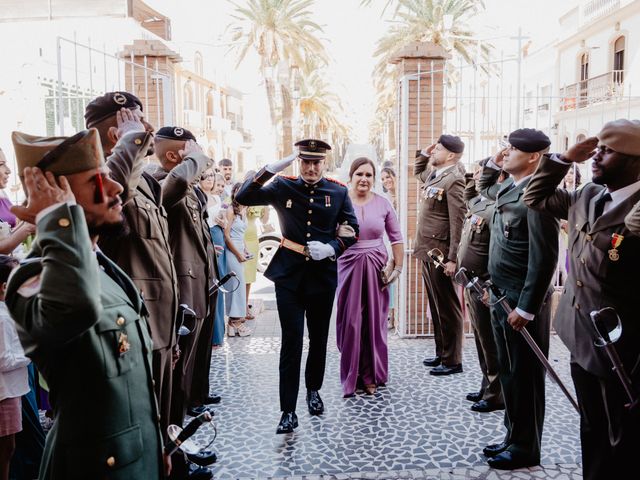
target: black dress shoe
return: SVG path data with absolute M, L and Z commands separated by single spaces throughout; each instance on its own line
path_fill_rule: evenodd
M 472 405 L 471 408 L 472 411 L 481 412 L 491 412 L 497 410 L 504 410 L 504 405 L 498 404 L 494 404 L 490 403 L 485 400 L 480 400 Z
M 324 411 L 324 405 L 322 400 L 317 390 L 307 390 L 307 403 L 310 415 L 321 415 Z
M 215 395 L 210 395 L 206 398 L 204 402 L 203 402 L 205 405 L 216 404 L 220 403 L 221 399 L 222 398 L 218 395 L 217 395 L 213 394 Z
M 209 468 L 200 467 L 195 469 L 190 472 L 187 478 L 190 480 L 209 480 L 213 479 L 213 473 Z
M 483 394 L 482 390 L 477 392 L 472 392 L 467 394 L 466 396 L 466 400 L 476 403 L 475 402 L 481 401 Z
M 280 434 L 291 433 L 294 429 L 298 427 L 298 421 L 297 416 L 295 412 L 283 412 L 279 423 L 277 429 L 276 434 Z
M 509 451 L 510 450 L 506 450 L 494 457 L 487 460 L 488 465 L 492 468 L 503 470 L 511 470 L 539 465 L 539 460 L 532 459 Z
M 454 366 L 447 366 L 443 364 L 433 368 L 429 373 L 432 375 L 439 376 L 455 374 L 463 372 L 462 364 L 452 365 Z
M 186 414 L 192 417 L 196 417 L 206 411 L 210 411 L 211 412 L 205 405 L 200 405 L 202 406 L 192 407 L 188 408 Z
M 204 450 L 200 452 L 195 454 L 186 454 L 189 461 L 199 466 L 204 467 L 211 465 L 217 461 L 217 457 L 216 453 L 210 450 Z
M 509 445 L 505 440 L 503 442 L 495 444 L 491 444 L 487 446 L 483 449 L 483 454 L 488 457 L 494 457 L 507 449 Z
M 423 365 L 430 367 L 435 367 L 440 365 L 441 363 L 441 357 L 439 356 L 434 356 L 436 357 L 431 357 L 423 359 Z

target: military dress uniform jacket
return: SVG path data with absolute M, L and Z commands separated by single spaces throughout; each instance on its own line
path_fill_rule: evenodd
M 169 241 L 169 230 L 166 211 L 162 203 L 162 193 L 160 184 L 148 173 L 142 171 L 144 157 L 152 138 L 151 134 L 135 132 L 124 136 L 117 144 L 107 161 L 111 177 L 125 187 L 122 197 L 123 205 L 123 214 L 131 231 L 125 236 L 116 238 L 102 236 L 99 240 L 99 245 L 102 251 L 128 274 L 140 290 L 149 311 L 149 323 L 151 328 L 154 350 L 165 349 L 173 346 L 175 342 L 175 322 L 177 307 L 177 277 Z
M 466 209 L 463 201 L 464 183 L 464 177 L 455 164 L 434 178 L 430 178 L 431 170 L 427 169 L 429 157 L 419 154 L 416 159 L 414 170 L 414 175 L 424 184 L 421 190 L 422 197 L 420 201 L 419 219 L 413 251 L 414 256 L 424 261 L 428 260 L 427 252 L 434 248 L 440 249 L 445 257 L 445 261 L 456 261 L 458 248 Z
M 493 215 L 494 200 L 477 195 L 468 201 L 469 208 L 465 216 L 461 237 L 460 244 L 458 249 L 457 268 L 465 267 L 470 278 L 478 276 L 482 281 L 488 278 L 488 256 L 491 231 L 491 223 Z M 465 191 L 465 195 L 470 191 L 477 193 L 472 179 L 470 184 Z
M 527 189 L 524 201 L 532 208 L 550 213 L 558 218 L 569 220 L 569 275 L 556 314 L 555 329 L 572 354 L 572 359 L 588 372 L 601 377 L 613 375 L 609 361 L 603 349 L 594 346 L 595 332 L 590 319 L 590 312 L 605 307 L 614 307 L 621 319 L 623 328 L 621 338 L 615 345 L 629 373 L 636 365 L 640 355 L 640 323 L 638 317 L 640 302 L 638 295 L 638 273 L 640 269 L 640 237 L 631 234 L 624 222 L 625 216 L 640 198 L 639 191 L 594 221 L 594 202 L 601 196 L 605 187 L 591 182 L 574 192 L 556 188 L 570 167 L 545 157 L 541 162 Z M 636 376 L 640 373 L 636 366 Z
M 15 321 L 26 353 L 33 361 L 49 385 L 51 403 L 54 410 L 54 425 L 47 438 L 40 474 L 40 480 L 134 479 L 162 479 L 162 449 L 151 371 L 151 342 L 145 317 L 146 311 L 136 288 L 127 275 L 105 256 L 92 250 L 85 218 L 81 207 L 62 204 L 38 220 L 36 240 L 28 260 L 16 270 L 9 281 L 6 302 Z
M 632 210 L 625 218 L 625 222 L 629 230 L 636 235 L 640 237 L 640 202 L 635 204 Z
M 335 290 L 337 283 L 337 268 L 335 260 L 350 246 L 356 242 L 359 228 L 347 188 L 343 185 L 327 178 L 323 178 L 315 184 L 308 184 L 300 177 L 278 176 L 268 185 L 263 185 L 275 175 L 263 168 L 253 178 L 246 181 L 236 195 L 237 201 L 243 205 L 251 206 L 268 204 L 274 207 L 278 215 L 283 237 L 300 245 L 305 245 L 310 241 L 317 241 L 330 244 L 336 253 L 334 258 L 315 261 L 301 254 L 283 247 L 278 249 L 265 273 L 266 277 L 279 285 L 295 291 L 304 283 L 306 293 L 322 292 Z M 346 222 L 356 231 L 356 237 L 336 237 L 337 226 Z
M 521 199 L 530 179 L 526 179 L 516 186 L 512 177 L 504 181 L 495 198 L 493 189 L 501 171 L 485 166 L 479 184 L 479 188 L 484 196 L 495 199 L 490 243 L 488 269 L 491 279 L 498 287 L 515 292 L 520 292 L 517 307 L 525 312 L 536 315 L 545 301 L 557 263 L 559 223 L 551 214 L 529 209 Z
M 212 166 L 212 161 L 204 153 L 195 153 L 185 159 L 169 172 L 160 168 L 155 171 L 153 175 L 162 185 L 162 198 L 163 204 L 168 213 L 169 235 L 178 281 L 180 303 L 186 304 L 195 311 L 197 317 L 201 319 L 206 317 L 210 310 L 209 288 L 217 276 L 217 264 L 206 216 L 206 199 L 202 193 L 194 187 L 204 171 Z

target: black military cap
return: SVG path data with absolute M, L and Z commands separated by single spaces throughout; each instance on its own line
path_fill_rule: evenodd
M 306 160 L 321 160 L 325 158 L 328 150 L 331 150 L 331 146 L 327 143 L 321 140 L 311 139 L 305 139 L 295 143 L 295 146 L 299 147 L 299 158 Z
M 512 131 L 508 138 L 510 145 L 521 151 L 529 153 L 539 152 L 549 147 L 551 142 L 547 135 L 543 132 L 539 130 L 528 128 L 525 128 Z
M 138 106 L 142 112 L 143 109 L 141 101 L 134 95 L 128 92 L 122 91 L 108 92 L 101 96 L 94 99 L 86 106 L 84 115 L 86 128 L 90 128 L 94 126 L 98 123 L 113 115 L 122 108 L 134 109 Z
M 181 127 L 167 126 L 161 128 L 156 132 L 155 137 L 157 138 L 175 140 L 184 141 L 191 140 L 196 141 L 196 137 L 188 130 Z
M 437 143 L 439 143 L 448 150 L 453 153 L 463 153 L 465 145 L 459 137 L 451 135 L 447 135 L 443 134 L 438 139 Z

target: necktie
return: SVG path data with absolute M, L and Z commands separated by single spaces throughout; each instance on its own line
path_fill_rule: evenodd
M 430 182 L 431 181 L 435 179 L 437 175 L 437 172 L 434 170 L 429 177 L 428 181 Z
M 503 196 L 515 187 L 515 183 L 511 183 L 511 184 L 501 190 L 500 189 L 499 196 Z
M 595 204 L 594 213 L 594 221 L 598 219 L 603 214 L 605 205 L 607 202 L 612 200 L 611 194 L 607 193 L 606 193 L 596 200 Z

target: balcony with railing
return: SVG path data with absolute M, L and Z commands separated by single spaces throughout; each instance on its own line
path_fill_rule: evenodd
M 624 71 L 620 70 L 614 70 L 598 76 L 569 85 L 560 89 L 560 111 L 567 111 L 574 110 L 577 108 L 584 108 L 596 104 L 614 101 L 621 98 L 623 94 L 624 88 L 623 82 L 624 78 Z
M 581 24 L 584 25 L 594 21 L 602 17 L 610 14 L 616 9 L 620 8 L 620 0 L 592 0 L 583 4 L 581 10 Z

